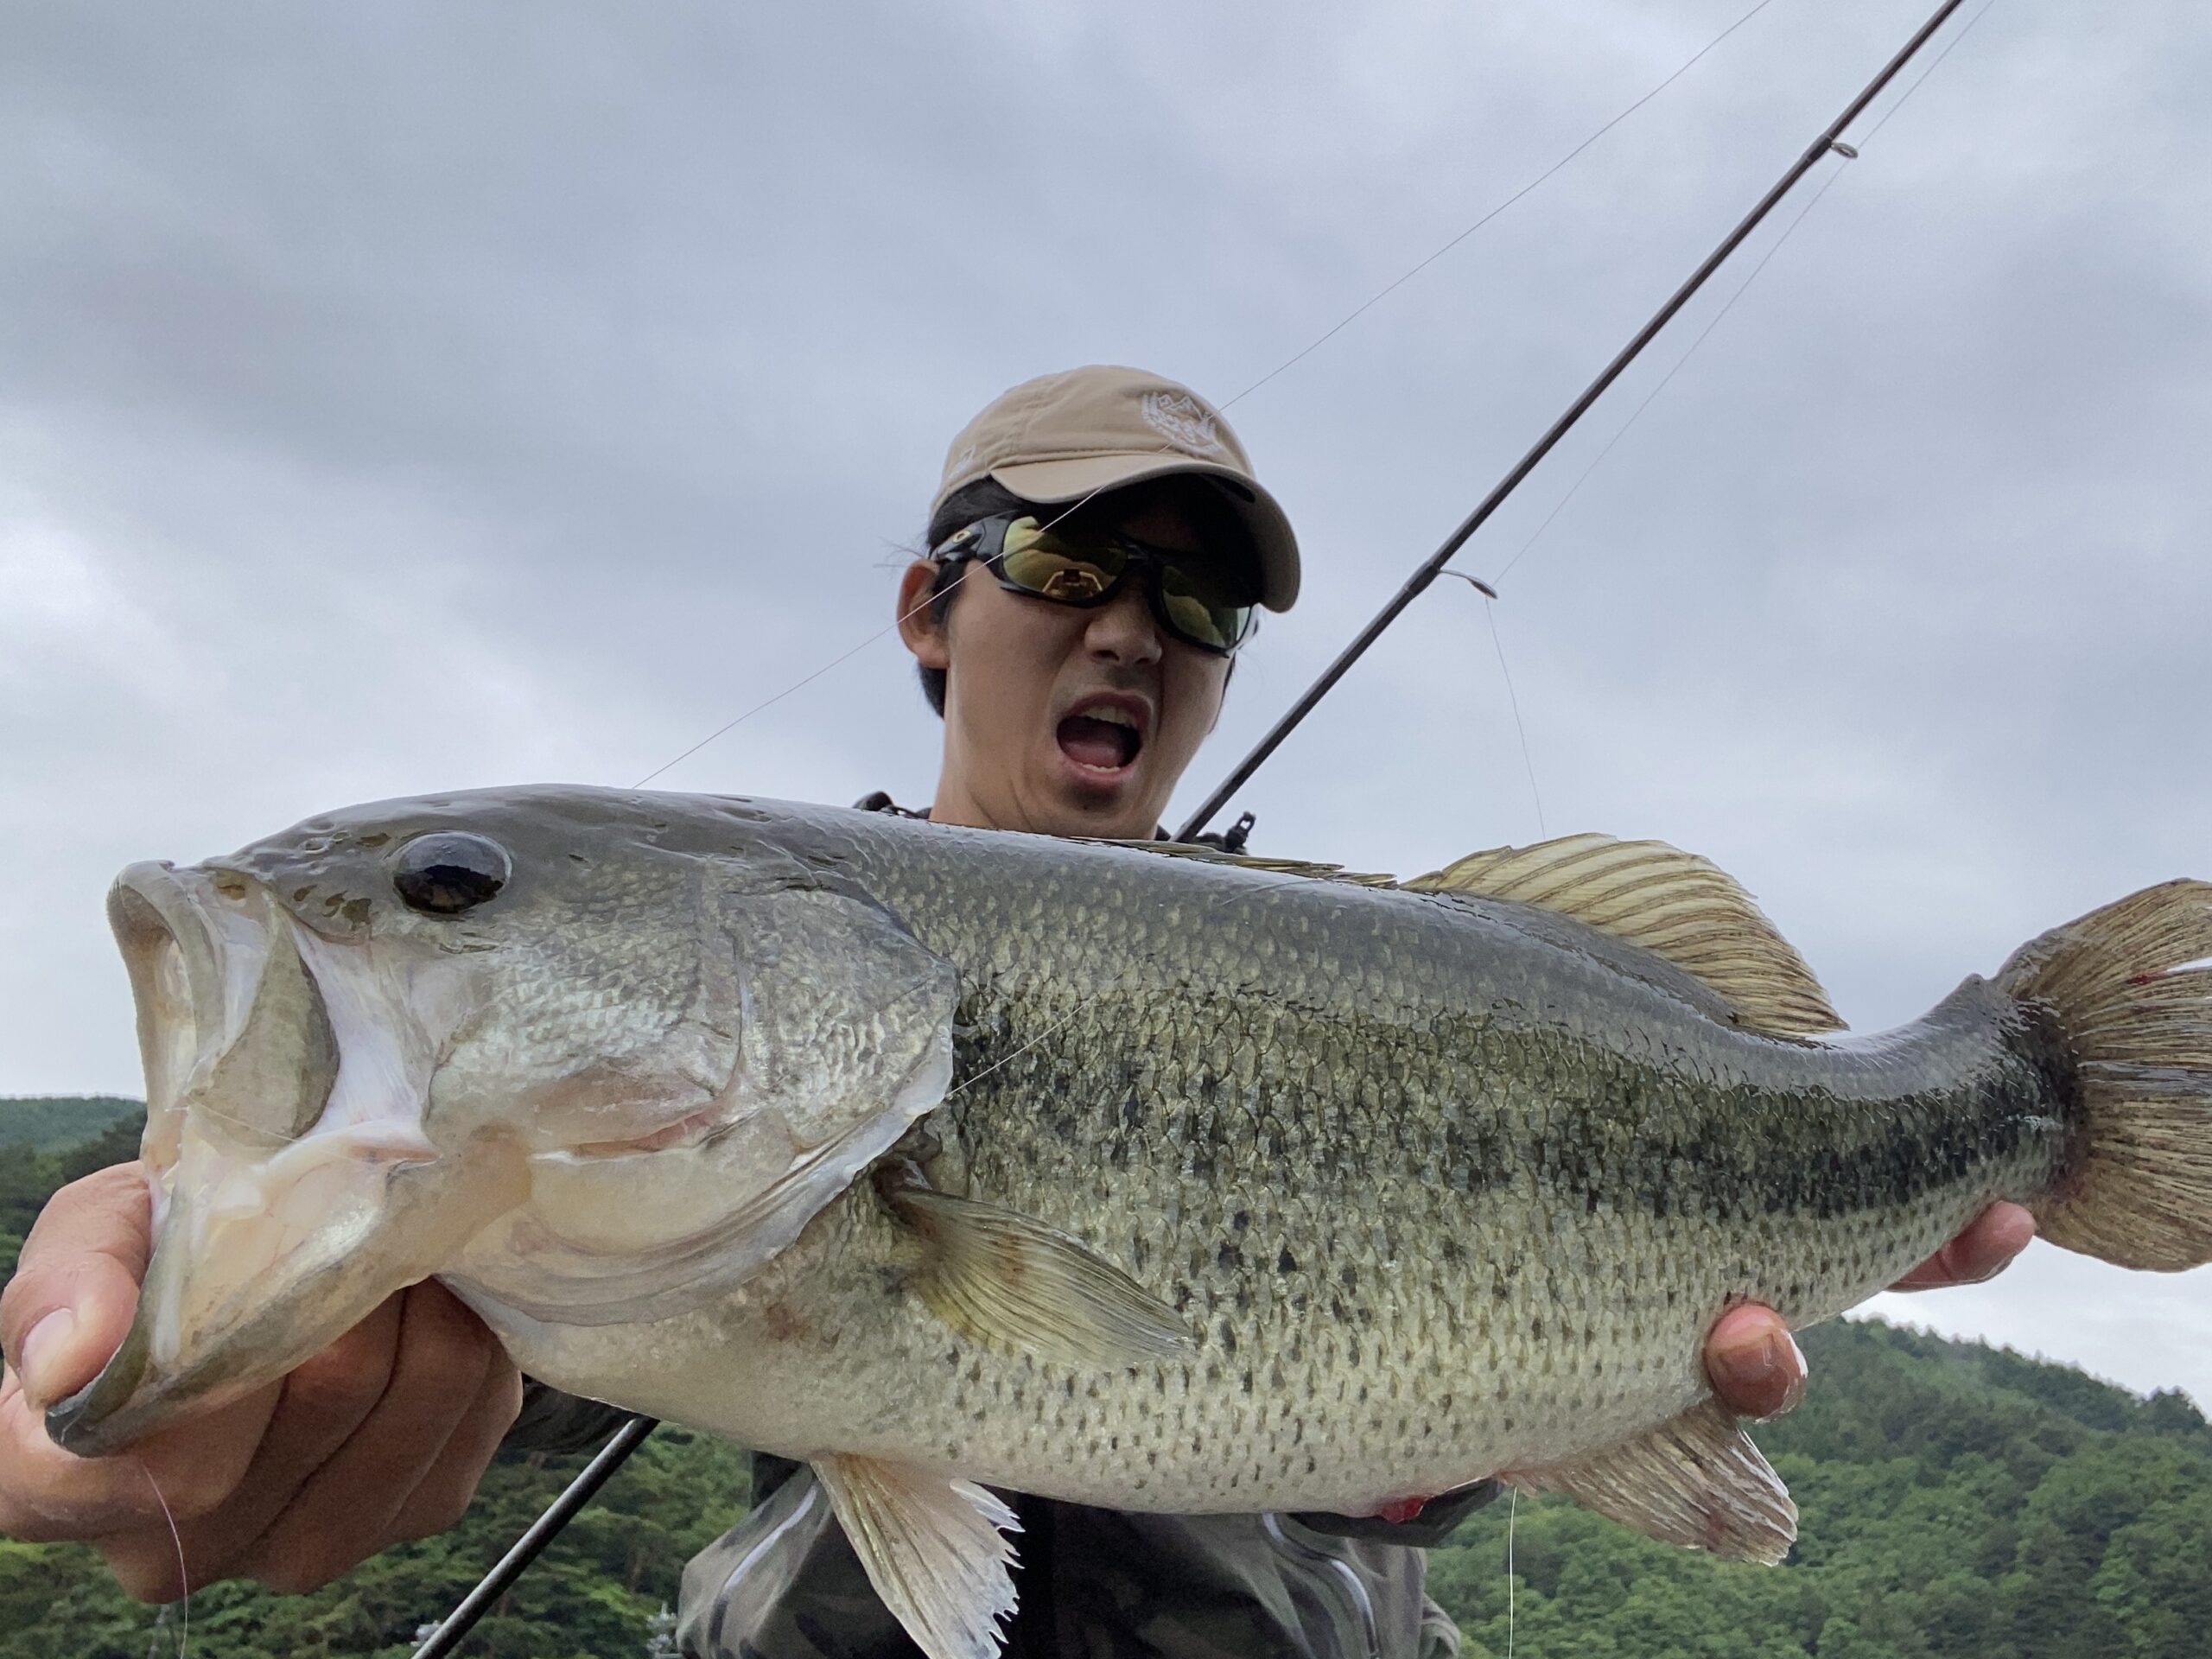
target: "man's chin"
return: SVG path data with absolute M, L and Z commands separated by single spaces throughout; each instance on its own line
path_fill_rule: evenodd
M 1056 806 L 1066 812 L 1066 827 L 1056 827 L 1046 832 L 1107 839 L 1151 839 L 1158 828 L 1158 808 L 1144 786 L 1142 763 L 1109 772 L 1083 766 L 1062 757 L 1052 794 Z

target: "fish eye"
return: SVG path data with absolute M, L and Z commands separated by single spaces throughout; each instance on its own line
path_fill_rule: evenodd
M 410 908 L 442 916 L 458 913 L 491 899 L 502 889 L 512 872 L 511 860 L 503 848 L 483 836 L 459 831 L 423 835 L 403 845 L 394 858 L 392 878 L 395 889 Z

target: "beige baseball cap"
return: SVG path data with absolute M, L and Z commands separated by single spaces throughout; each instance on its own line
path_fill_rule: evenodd
M 1300 561 L 1294 534 L 1282 509 L 1254 477 L 1247 453 L 1223 416 L 1181 384 L 1127 367 L 1092 365 L 1033 378 L 1000 395 L 952 440 L 931 514 L 956 491 L 988 476 L 1025 500 L 1049 505 L 1071 502 L 1105 490 L 1170 474 L 1197 474 L 1218 480 L 1225 500 L 1248 529 L 1260 561 L 1262 606 L 1280 613 L 1292 607 L 1300 588 Z

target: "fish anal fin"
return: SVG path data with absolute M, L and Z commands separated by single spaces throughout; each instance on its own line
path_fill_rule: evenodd
M 1016 1555 L 1005 1534 L 1020 1530 L 1016 1516 L 999 1497 L 979 1486 L 885 1460 L 833 1454 L 817 1460 L 813 1466 L 836 1515 L 879 1597 L 930 1659 L 995 1659 L 1002 1643 L 1000 1624 L 1016 1605 L 1011 1572 Z
M 1703 982 L 1732 1005 L 1745 1027 L 1770 1035 L 1802 1037 L 1840 1030 L 1843 1025 L 1811 970 L 1740 885 L 1707 860 L 1656 841 L 1624 841 L 1598 834 L 1580 834 L 1523 847 L 1481 851 L 1403 884 L 1408 890 L 1469 893 L 1554 911 L 1652 953 Z
M 887 1185 L 884 1196 L 923 1245 L 923 1260 L 910 1286 L 937 1317 L 962 1334 L 984 1345 L 1076 1366 L 1118 1370 L 1188 1355 L 1197 1348 L 1194 1335 L 1176 1314 L 1124 1274 L 1071 1238 L 1003 1206 L 942 1193 L 912 1181 Z
M 1555 1491 L 1649 1537 L 1731 1558 L 1774 1565 L 1784 1559 L 1796 1536 L 1797 1511 L 1783 1484 L 1731 1413 L 1717 1401 L 1709 1400 L 1643 1435 L 1567 1462 L 1507 1473 L 1503 1478 L 1522 1491 Z

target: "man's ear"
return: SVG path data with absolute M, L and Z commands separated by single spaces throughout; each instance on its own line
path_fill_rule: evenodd
M 907 567 L 901 577 L 898 594 L 897 626 L 903 642 L 922 667 L 942 671 L 950 668 L 950 649 L 945 624 L 934 615 L 931 594 L 938 573 L 937 565 L 918 560 Z

